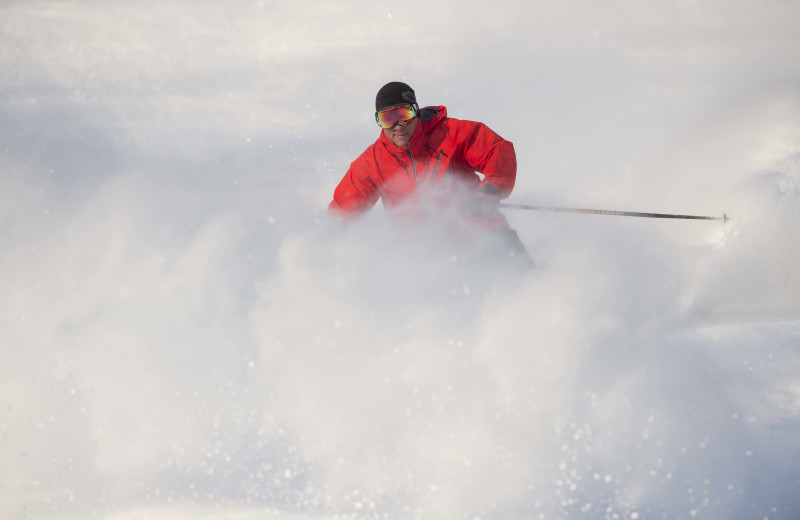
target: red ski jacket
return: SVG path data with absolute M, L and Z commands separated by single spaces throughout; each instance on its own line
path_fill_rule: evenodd
M 355 160 L 336 188 L 329 208 L 331 212 L 347 216 L 357 215 L 372 208 L 379 198 L 388 209 L 402 209 L 413 214 L 419 203 L 420 193 L 426 193 L 426 199 L 449 204 L 454 196 L 465 191 L 472 197 L 480 189 L 489 188 L 503 198 L 507 197 L 514 187 L 516 172 L 516 157 L 512 143 L 504 139 L 482 123 L 448 118 L 445 106 L 423 108 L 420 112 L 420 120 L 407 147 L 398 147 L 381 131 L 380 137 Z

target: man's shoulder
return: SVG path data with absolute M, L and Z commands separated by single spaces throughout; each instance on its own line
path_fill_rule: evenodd
M 420 110 L 420 119 L 427 135 L 432 137 L 446 135 L 451 139 L 457 141 L 463 139 L 467 139 L 483 124 L 473 121 L 449 117 L 445 106 L 434 106 L 432 107 L 426 107 Z
M 446 107 L 442 106 L 431 106 L 420 109 L 420 119 L 426 132 L 429 134 L 441 131 L 452 133 L 454 132 L 459 134 L 472 132 L 477 127 L 483 124 L 478 122 L 469 120 L 454 118 L 448 116 Z
M 385 143 L 382 142 L 383 137 L 383 133 L 380 134 L 376 140 L 364 149 L 361 153 L 352 163 L 352 165 L 359 169 L 370 171 L 376 171 L 379 169 L 379 165 L 385 160 L 385 156 L 387 153 Z
M 375 155 L 380 139 L 379 139 L 369 145 L 355 160 L 359 162 L 373 160 L 375 159 Z

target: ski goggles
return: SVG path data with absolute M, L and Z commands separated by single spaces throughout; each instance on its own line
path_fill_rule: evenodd
M 414 108 L 408 104 L 387 108 L 379 111 L 375 113 L 376 120 L 380 127 L 387 129 L 392 129 L 395 125 L 408 126 L 416 115 Z

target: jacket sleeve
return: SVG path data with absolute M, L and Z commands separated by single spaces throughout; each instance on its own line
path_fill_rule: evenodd
M 377 172 L 377 165 L 372 158 L 372 147 L 370 147 L 351 164 L 347 172 L 334 190 L 333 199 L 329 205 L 329 212 L 345 217 L 356 216 L 372 208 L 376 203 L 380 195 L 375 179 Z
M 471 168 L 485 176 L 478 189 L 483 188 L 488 185 L 497 190 L 502 198 L 507 197 L 514 188 L 517 167 L 515 150 L 512 143 L 502 138 L 483 123 L 460 120 L 459 125 L 459 135 L 462 142 L 464 162 Z

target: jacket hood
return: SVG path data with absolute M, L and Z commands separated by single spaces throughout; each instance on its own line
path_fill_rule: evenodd
M 420 109 L 420 120 L 426 131 L 436 126 L 441 121 L 447 117 L 447 111 L 445 106 L 431 106 Z

